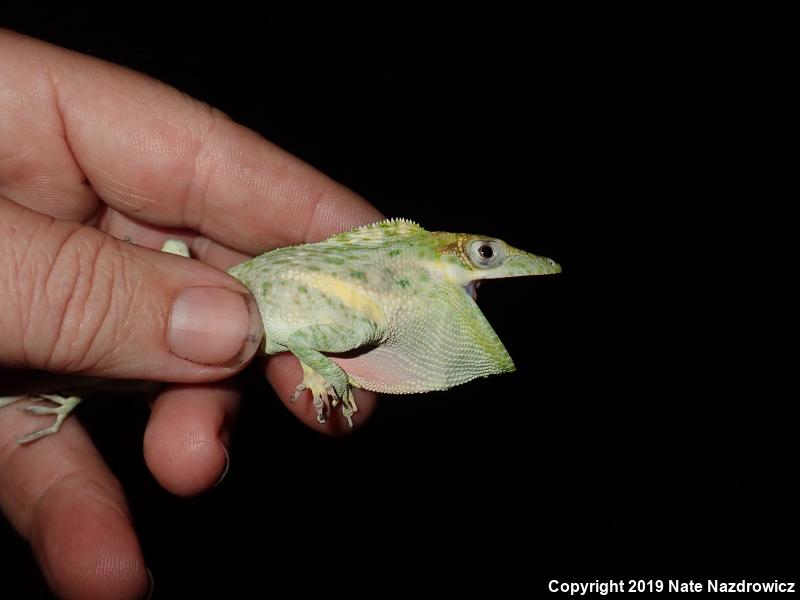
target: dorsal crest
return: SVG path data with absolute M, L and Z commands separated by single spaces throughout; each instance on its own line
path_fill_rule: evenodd
M 328 241 L 364 245 L 371 245 L 380 244 L 417 235 L 426 231 L 414 221 L 401 218 L 390 218 L 360 227 L 351 231 L 335 235 Z

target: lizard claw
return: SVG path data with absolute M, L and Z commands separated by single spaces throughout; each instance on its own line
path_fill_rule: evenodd
M 12 396 L 0 397 L 0 408 L 7 406 L 11 404 L 29 397 L 29 396 L 22 395 L 20 396 Z
M 291 397 L 290 398 L 290 402 L 296 402 L 296 401 L 302 393 L 304 390 L 308 389 L 306 385 L 302 383 L 297 385 L 295 390 Z
M 352 416 L 354 413 L 358 412 L 358 408 L 355 402 L 355 398 L 351 387 L 348 385 L 345 401 L 343 403 L 342 412 L 348 423 L 350 427 L 353 427 Z
M 317 413 L 316 417 L 317 421 L 321 424 L 325 424 L 327 421 L 327 416 L 329 409 L 327 398 L 322 396 L 314 395 L 313 401 L 313 405 Z

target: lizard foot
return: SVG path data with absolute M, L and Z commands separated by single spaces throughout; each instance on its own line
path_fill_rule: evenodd
M 331 408 L 328 399 L 329 395 L 333 400 L 335 406 L 338 399 L 335 391 L 331 385 L 326 381 L 324 377 L 312 369 L 301 363 L 304 375 L 303 380 L 296 388 L 290 399 L 291 402 L 295 402 L 304 391 L 308 390 L 312 393 L 313 405 L 317 413 L 316 417 L 318 422 L 322 424 L 326 423 Z
M 355 397 L 353 392 L 353 388 L 362 388 L 352 380 L 348 380 L 348 385 L 346 393 L 346 396 L 342 402 L 342 413 L 348 422 L 349 426 L 353 428 L 352 415 L 359 411 L 355 401 Z M 332 395 L 332 400 L 331 404 L 334 408 L 338 406 L 340 402 L 340 398 L 334 391 Z
M 344 399 L 340 399 L 333 386 L 323 376 L 301 362 L 304 375 L 303 380 L 296 388 L 290 399 L 294 403 L 305 390 L 309 390 L 312 395 L 317 421 L 322 424 L 326 423 L 329 417 L 331 407 L 337 407 L 341 401 L 343 414 L 347 420 L 350 427 L 353 427 L 352 416 L 357 410 L 352 389 L 352 383 L 348 383 L 347 391 Z
M 190 257 L 190 252 L 188 247 L 186 243 L 180 240 L 175 240 L 171 239 L 165 241 L 161 249 L 162 253 L 163 252 L 174 254 L 185 257 Z
M 51 434 L 58 432 L 64 420 L 75 407 L 81 402 L 81 398 L 76 396 L 71 396 L 67 397 L 54 394 L 40 394 L 36 396 L 30 396 L 34 402 L 45 400 L 58 405 L 54 407 L 50 406 L 41 406 L 31 405 L 19 408 L 21 411 L 38 416 L 53 415 L 57 418 L 50 427 L 35 431 L 16 439 L 17 444 L 25 444 L 36 440 Z M 26 397 L 28 396 L 0 398 L 0 407 L 1 407 Z

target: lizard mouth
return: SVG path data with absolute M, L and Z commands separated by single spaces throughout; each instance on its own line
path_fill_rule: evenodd
M 469 294 L 474 301 L 477 301 L 477 289 L 480 285 L 480 280 L 475 280 L 464 286 L 465 291 Z

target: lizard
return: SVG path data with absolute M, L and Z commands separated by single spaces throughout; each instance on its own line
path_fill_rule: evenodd
M 366 225 L 318 242 L 277 248 L 236 265 L 227 271 L 251 290 L 259 308 L 265 333 L 260 352 L 267 355 L 290 351 L 300 362 L 304 376 L 291 397 L 293 402 L 309 389 L 318 422 L 326 423 L 332 408 L 339 406 L 350 427 L 357 409 L 353 388 L 363 388 L 385 394 L 406 394 L 448 389 L 479 377 L 515 371 L 513 360 L 475 302 L 478 284 L 485 279 L 561 273 L 561 267 L 553 260 L 515 248 L 499 239 L 481 235 L 428 231 L 412 221 L 396 217 Z M 41 394 L 36 397 L 53 402 L 56 406 L 31 405 L 22 409 L 34 415 L 55 415 L 54 425 L 17 439 L 22 444 L 56 432 L 65 418 L 81 400 L 79 395 Z M 161 250 L 189 257 L 188 247 L 180 240 L 167 240 Z M 0 397 L 1 407 L 27 396 Z

